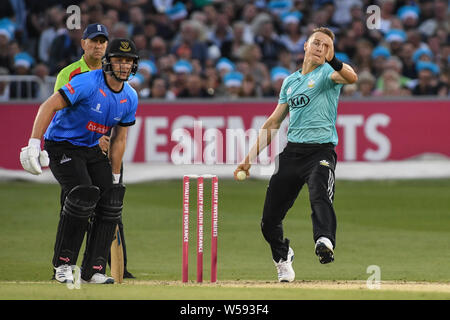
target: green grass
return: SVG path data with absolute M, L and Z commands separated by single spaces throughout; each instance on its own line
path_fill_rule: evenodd
M 367 267 L 374 264 L 380 267 L 382 281 L 402 280 L 407 281 L 450 282 L 450 180 L 369 181 L 336 181 L 335 208 L 338 220 L 337 243 L 334 264 L 320 265 L 314 254 L 308 192 L 306 186 L 285 219 L 285 233 L 295 251 L 294 269 L 298 280 L 366 280 L 370 275 L 366 273 Z M 37 184 L 25 182 L 0 183 L 1 222 L 0 227 L 0 299 L 52 299 L 56 297 L 64 299 L 106 298 L 117 299 L 137 299 L 157 297 L 164 299 L 183 299 L 187 292 L 192 298 L 207 299 L 300 299 L 306 298 L 315 299 L 449 299 L 449 293 L 357 290 L 334 290 L 295 288 L 242 288 L 163 285 L 126 285 L 113 289 L 83 286 L 81 290 L 68 290 L 65 286 L 47 283 L 51 276 L 51 262 L 58 218 L 59 202 L 59 186 L 52 184 Z M 181 278 L 181 204 L 182 188 L 181 181 L 161 181 L 151 183 L 127 185 L 123 216 L 128 254 L 128 268 L 140 280 L 176 281 Z M 260 222 L 267 181 L 252 180 L 241 182 L 221 179 L 219 190 L 219 239 L 218 274 L 219 280 L 234 280 L 275 281 L 276 275 L 269 248 L 260 231 Z M 205 187 L 205 280 L 209 278 L 210 188 L 208 182 Z M 191 205 L 190 279 L 195 279 L 195 207 Z M 191 187 L 191 203 L 196 204 L 194 185 Z
M 312 300 L 344 300 L 348 299 L 381 300 L 393 299 L 398 300 L 425 300 L 429 299 L 438 300 L 449 299 L 450 295 L 436 292 L 417 292 L 370 290 L 352 289 L 346 290 L 291 288 L 287 285 L 283 288 L 235 288 L 216 286 L 218 287 L 187 286 L 165 285 L 128 285 L 114 286 L 114 291 L 108 286 L 96 286 L 82 285 L 80 289 L 69 289 L 63 285 L 43 283 L 25 284 L 6 283 L 2 285 L 2 289 L 9 293 L 7 299 L 14 300 L 40 299 L 49 300 L 74 299 L 78 300 L 95 299 L 130 300 L 134 299 L 145 300 L 184 300 L 188 299 L 203 300 L 286 300 L 301 300 L 305 299 Z

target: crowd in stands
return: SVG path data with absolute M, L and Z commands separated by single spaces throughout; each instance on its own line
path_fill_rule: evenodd
M 64 67 L 80 58 L 82 54 L 80 41 L 84 28 L 90 23 L 102 23 L 108 28 L 110 38 L 121 37 L 131 38 L 136 44 L 140 57 L 139 71 L 130 81 L 142 98 L 178 99 L 183 98 L 212 98 L 277 97 L 284 78 L 301 67 L 304 56 L 304 44 L 313 29 L 320 26 L 328 26 L 336 34 L 335 47 L 336 57 L 354 67 L 360 77 L 357 84 L 343 86 L 342 95 L 349 97 L 415 96 L 425 95 L 449 97 L 450 55 L 450 25 L 448 0 L 259 0 L 252 1 L 236 0 L 63 0 L 1 0 L 0 5 L 0 75 L 36 75 L 43 79 L 47 76 L 55 76 Z M 69 15 L 66 10 L 70 5 L 77 5 L 81 10 L 81 28 L 69 30 L 66 23 Z M 371 4 L 379 7 L 380 17 L 377 28 L 368 29 L 368 20 L 374 18 L 366 10 Z M 0 101 L 6 98 L 5 83 L 0 83 Z

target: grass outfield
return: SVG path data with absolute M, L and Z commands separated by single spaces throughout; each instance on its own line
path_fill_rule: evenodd
M 51 262 L 58 218 L 59 202 L 59 186 L 54 184 L 37 184 L 25 182 L 0 183 L 0 203 L 2 203 L 0 231 L 0 299 L 255 299 L 450 299 L 450 180 L 373 181 L 355 182 L 337 180 L 335 206 L 338 220 L 337 243 L 334 263 L 322 266 L 314 254 L 308 192 L 306 187 L 285 219 L 285 234 L 290 240 L 295 253 L 294 268 L 297 280 L 292 284 L 276 284 L 276 274 L 269 248 L 261 235 L 259 226 L 267 181 L 254 180 L 239 182 L 221 179 L 219 190 L 219 229 L 218 284 L 208 285 L 209 276 L 210 184 L 205 182 L 205 285 L 181 284 L 181 207 L 182 181 L 167 181 L 128 185 L 123 216 L 128 254 L 128 268 L 138 279 L 110 287 L 82 285 L 81 290 L 69 290 L 63 285 L 51 282 Z M 191 205 L 190 279 L 195 279 L 195 207 Z M 377 265 L 381 271 L 381 290 L 368 290 L 364 283 L 369 277 L 367 267 Z M 195 187 L 191 186 L 191 203 L 195 204 Z

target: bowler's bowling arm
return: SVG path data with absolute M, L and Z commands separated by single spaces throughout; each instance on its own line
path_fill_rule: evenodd
M 67 103 L 60 93 L 58 91 L 53 94 L 45 101 L 40 105 L 39 109 L 35 118 L 31 134 L 31 138 L 42 139 L 43 136 L 48 127 L 49 126 L 55 112 L 62 109 L 67 106 Z
M 355 83 L 358 79 L 358 77 L 356 73 L 350 65 L 343 63 L 343 68 L 339 71 L 334 71 L 331 75 L 331 79 L 335 82 L 341 84 L 351 84 Z
M 258 155 L 271 143 L 272 139 L 277 133 L 283 121 L 286 117 L 289 112 L 288 103 L 281 103 L 277 105 L 274 111 L 266 121 L 261 128 L 256 142 L 250 150 L 248 154 L 242 162 L 244 164 L 249 165 L 248 167 L 249 169 L 251 164 L 255 161 Z

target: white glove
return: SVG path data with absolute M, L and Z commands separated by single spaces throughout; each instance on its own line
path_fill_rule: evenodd
M 49 157 L 47 151 L 44 150 L 40 151 L 40 145 L 41 141 L 39 139 L 31 138 L 30 137 L 28 146 L 22 148 L 20 154 L 20 161 L 24 169 L 29 172 L 35 175 L 38 175 L 42 173 L 41 167 L 47 167 L 49 164 Z
M 113 184 L 119 184 L 120 180 L 120 174 L 113 174 Z

